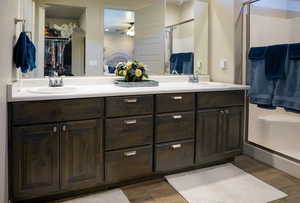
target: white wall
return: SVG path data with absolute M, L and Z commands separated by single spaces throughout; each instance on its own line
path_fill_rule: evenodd
M 210 38 L 209 41 L 209 62 L 210 74 L 213 81 L 226 82 L 234 82 L 235 56 L 235 19 L 237 10 L 235 10 L 235 0 L 210 0 L 209 11 L 209 20 L 210 24 L 209 33 Z M 227 59 L 227 68 L 224 70 L 219 68 L 219 64 L 222 59 Z
M 251 15 L 251 21 L 250 32 L 251 40 L 250 38 L 251 46 L 263 46 L 275 44 L 287 43 L 291 43 L 292 41 L 291 34 L 292 36 L 291 29 L 291 19 L 284 17 L 267 15 L 263 15 L 253 14 L 255 15 Z
M 146 64 L 148 69 L 148 74 L 152 74 L 159 75 L 164 73 L 164 64 L 165 60 L 164 56 L 165 40 L 164 41 L 165 33 L 165 0 L 157 0 L 151 5 L 135 11 L 135 49 L 134 58 Z
M 105 32 L 104 37 L 104 41 L 105 55 L 106 57 L 118 52 L 124 53 L 128 55 L 129 56 L 133 57 L 134 51 L 134 38 L 127 35 L 116 32 Z
M 194 22 L 190 22 L 190 23 L 185 24 L 174 27 L 173 36 L 173 53 L 194 52 Z M 166 16 L 165 25 L 167 26 L 176 24 L 194 18 L 194 2 L 195 1 L 192 0 L 185 2 L 181 5 L 177 5 L 176 3 L 167 3 L 166 8 Z
M 168 26 L 173 25 L 179 22 L 180 22 L 180 14 L 181 10 L 179 6 L 173 3 L 167 3 L 166 6 L 166 14 L 165 18 L 166 16 L 165 25 Z
M 209 37 L 208 28 L 209 30 L 208 7 L 209 3 L 205 1 L 196 0 L 194 4 L 194 19 L 195 17 L 194 25 L 194 43 L 195 65 L 195 70 L 196 74 L 197 72 L 201 74 L 208 74 L 208 61 L 209 43 L 208 41 Z
M 11 81 L 13 65 L 12 64 L 12 54 L 15 32 L 15 28 L 14 19 L 17 15 L 17 5 L 18 1 L 14 0 L 1 0 L 0 3 L 1 4 L 0 9 L 1 16 L 0 21 L 0 25 L 2 29 L 0 29 L 0 36 L 1 34 L 0 43 L 0 67 L 1 71 L 0 78 L 0 203 L 7 203 L 8 199 L 7 160 L 7 102 L 7 94 L 6 87 L 7 83 Z

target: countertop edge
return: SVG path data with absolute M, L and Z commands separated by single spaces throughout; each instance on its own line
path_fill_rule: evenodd
M 248 90 L 250 88 L 249 87 L 241 85 L 235 85 L 231 87 L 225 87 L 217 88 L 219 87 L 205 88 L 193 89 L 189 90 L 185 89 L 171 90 L 145 90 L 145 89 L 138 91 L 133 91 L 131 94 L 130 92 L 114 91 L 107 93 L 108 92 L 103 93 L 99 92 L 100 93 L 94 93 L 66 94 L 44 95 L 37 95 L 33 97 L 31 96 L 25 97 L 27 96 L 17 97 L 19 96 L 14 97 L 10 94 L 9 96 L 8 94 L 8 103 L 20 102 L 33 101 L 45 101 L 54 100 L 75 99 L 91 98 L 102 97 L 125 96 L 147 95 L 152 94 L 162 94 L 183 93 L 195 93 L 199 92 L 226 91 Z

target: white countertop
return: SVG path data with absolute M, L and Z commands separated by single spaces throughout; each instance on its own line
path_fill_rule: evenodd
M 172 93 L 195 92 L 221 91 L 238 90 L 244 90 L 248 89 L 248 86 L 223 83 L 207 82 L 203 80 L 199 83 L 189 83 L 187 77 L 183 78 L 166 76 L 152 78 L 150 79 L 155 79 L 160 82 L 159 87 L 143 87 L 125 88 L 116 86 L 112 83 L 115 78 L 105 78 L 105 81 L 94 78 L 84 82 L 80 81 L 68 79 L 65 80 L 65 87 L 71 87 L 75 89 L 73 92 L 65 93 L 56 93 L 44 94 L 31 92 L 32 88 L 43 87 L 47 87 L 48 79 L 32 80 L 24 81 L 8 85 L 8 102 L 27 101 L 52 100 L 62 99 L 85 98 L 98 97 L 117 96 L 134 95 L 157 94 Z

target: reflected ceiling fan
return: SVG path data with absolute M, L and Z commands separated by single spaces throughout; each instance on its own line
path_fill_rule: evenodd
M 129 36 L 133 37 L 135 33 L 134 29 L 135 27 L 135 23 L 133 22 L 126 22 L 128 23 L 124 23 L 129 25 L 128 28 L 124 29 L 117 29 L 116 31 L 121 33 L 126 34 Z
M 132 29 L 132 26 L 133 28 L 135 23 L 133 22 L 128 22 L 123 24 L 124 25 L 128 25 L 128 27 L 124 29 L 116 29 L 117 32 L 125 33 L 129 30 Z

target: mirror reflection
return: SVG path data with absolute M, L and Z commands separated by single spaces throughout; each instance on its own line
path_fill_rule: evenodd
M 104 0 L 98 1 L 88 0 L 84 1 L 78 0 L 33 0 L 32 18 L 33 38 L 38 50 L 37 56 L 38 68 L 32 72 L 25 75 L 25 77 L 39 77 L 50 76 L 54 74 L 69 76 L 86 76 L 115 75 L 116 65 L 120 62 L 139 61 L 146 65 L 147 73 L 151 75 L 174 74 L 178 75 L 193 74 L 207 74 L 208 70 L 208 0 L 202 0 Z
M 114 9 L 104 9 L 104 75 L 115 75 L 116 67 L 118 63 L 123 62 L 128 62 L 134 60 L 135 36 L 135 12 L 133 11 Z
M 44 37 L 45 41 L 44 54 L 44 76 L 50 76 L 54 74 L 52 73 L 57 71 L 58 75 L 73 76 L 85 76 L 85 32 L 81 27 L 85 24 L 83 16 L 86 13 L 84 8 L 61 6 L 49 5 L 45 9 L 45 24 Z
M 208 3 L 203 1 L 193 0 L 166 0 L 166 25 L 165 29 L 166 43 L 166 65 L 167 71 L 171 74 L 191 74 L 195 73 L 200 74 L 207 74 L 208 61 Z

